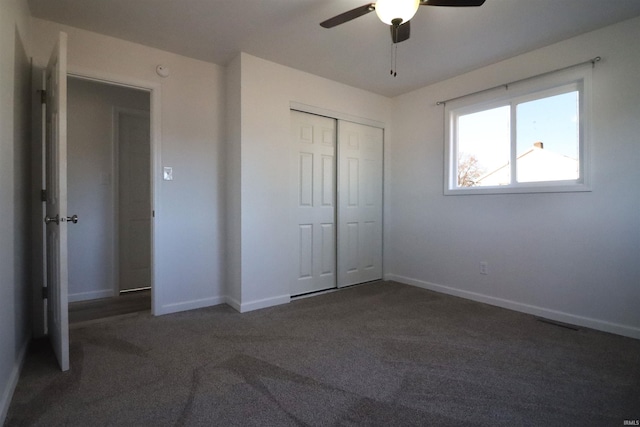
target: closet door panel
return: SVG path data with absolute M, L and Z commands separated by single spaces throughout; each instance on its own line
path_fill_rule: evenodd
M 382 278 L 382 218 L 383 196 L 383 129 L 339 120 L 338 125 L 338 234 L 337 258 L 338 262 L 338 287 L 352 285 Z
M 336 287 L 336 240 L 335 211 L 336 201 L 335 190 L 336 162 L 335 158 L 336 142 L 336 120 L 291 110 L 291 139 L 292 171 L 291 181 L 294 188 L 291 206 L 292 206 L 298 234 L 294 242 L 294 255 L 295 273 L 290 286 L 291 295 L 297 295 Z

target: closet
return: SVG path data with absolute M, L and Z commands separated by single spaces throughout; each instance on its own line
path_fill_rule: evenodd
M 293 245 L 295 256 L 294 263 L 296 267 L 290 286 L 291 296 L 299 295 L 337 287 L 341 287 L 382 279 L 382 218 L 383 196 L 383 130 L 377 127 L 291 110 L 291 152 L 293 189 L 291 200 L 295 229 Z

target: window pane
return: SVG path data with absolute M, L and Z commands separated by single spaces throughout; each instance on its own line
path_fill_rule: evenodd
M 517 154 L 516 169 L 518 182 L 530 182 L 564 180 L 575 180 L 579 178 L 579 125 L 578 92 L 576 91 L 523 103 L 517 105 Z
M 458 136 L 457 183 L 458 187 L 506 185 L 510 183 L 510 106 L 501 107 L 465 115 L 458 116 Z

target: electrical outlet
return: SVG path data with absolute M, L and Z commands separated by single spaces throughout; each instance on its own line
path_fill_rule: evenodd
M 479 266 L 480 274 L 484 275 L 488 275 L 489 271 L 488 270 L 488 262 L 484 261 L 482 262 L 480 262 Z

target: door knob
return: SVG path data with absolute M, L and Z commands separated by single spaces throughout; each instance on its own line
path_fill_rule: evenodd
M 60 218 L 58 214 L 57 213 L 55 217 L 52 217 L 46 216 L 44 219 L 45 224 L 48 224 L 52 222 L 59 224 L 60 222 Z
M 67 221 L 70 222 L 74 223 L 74 224 L 78 223 L 79 218 L 78 215 L 74 215 L 70 217 L 67 217 Z

